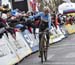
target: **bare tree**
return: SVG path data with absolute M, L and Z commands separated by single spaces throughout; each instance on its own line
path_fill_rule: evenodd
M 49 2 L 46 1 L 48 0 L 39 0 L 41 5 L 40 6 L 41 11 L 42 10 L 44 6 L 48 6 L 52 11 L 57 11 L 58 10 L 58 6 L 64 2 L 63 0 L 49 0 Z M 70 0 L 73 2 L 75 2 L 75 0 Z

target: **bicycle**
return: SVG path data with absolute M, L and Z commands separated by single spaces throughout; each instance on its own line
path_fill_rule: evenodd
M 43 64 L 44 59 L 46 63 L 47 59 L 47 55 L 48 49 L 47 38 L 46 33 L 47 35 L 47 31 L 43 31 L 45 32 L 41 32 L 38 34 L 42 34 L 40 41 L 40 46 L 39 44 L 40 47 L 39 48 L 41 61 Z

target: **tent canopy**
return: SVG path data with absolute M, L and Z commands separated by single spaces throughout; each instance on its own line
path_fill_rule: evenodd
M 74 13 L 75 11 L 75 3 L 69 2 L 71 3 L 64 3 L 58 6 L 58 12 L 62 14 L 67 13 Z

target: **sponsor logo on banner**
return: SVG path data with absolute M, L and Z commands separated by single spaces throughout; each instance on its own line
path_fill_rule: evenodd
M 0 65 L 8 65 L 17 63 L 19 60 L 15 52 L 10 44 L 7 40 L 5 36 L 5 34 L 2 38 L 1 40 L 0 38 Z
M 37 35 L 36 34 L 36 38 L 35 39 L 34 34 L 32 34 L 27 30 L 26 30 L 22 33 L 24 38 L 32 50 L 34 52 L 38 50 L 39 48 L 39 43 Z
M 26 56 L 32 52 L 26 41 L 24 39 L 24 37 L 23 37 L 21 32 L 16 32 L 16 40 L 18 51 L 17 52 L 20 58 L 21 59 L 22 59 Z
M 31 50 L 25 41 L 20 32 L 16 32 L 16 39 L 15 39 L 11 36 L 12 35 L 8 33 L 8 37 L 9 36 L 7 39 L 12 47 L 16 54 L 19 59 L 19 61 L 25 57 L 25 56 L 29 55 L 32 51 Z

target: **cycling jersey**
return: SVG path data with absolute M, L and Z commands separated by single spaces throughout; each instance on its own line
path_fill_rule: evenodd
M 48 23 L 48 28 L 51 29 L 51 16 L 52 15 L 48 14 L 46 16 L 44 12 L 39 12 L 38 14 L 31 16 L 29 16 L 28 20 L 31 20 L 36 18 L 39 17 L 47 21 L 46 23 Z

